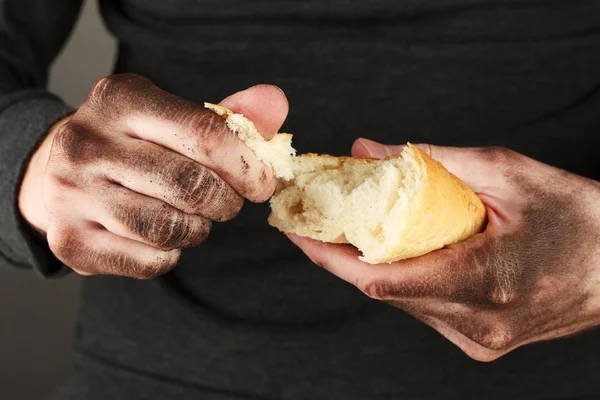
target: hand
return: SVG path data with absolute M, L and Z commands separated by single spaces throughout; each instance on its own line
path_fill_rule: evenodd
M 461 243 L 415 258 L 389 264 L 371 265 L 358 261 L 358 250 L 348 245 L 327 244 L 296 236 L 289 236 L 315 263 L 357 287 L 370 297 L 387 302 L 409 313 L 434 328 L 476 360 L 491 361 L 524 344 L 566 336 L 600 325 L 600 187 L 598 183 L 543 164 L 511 151 L 498 148 L 466 149 L 422 145 L 419 146 L 465 182 L 478 194 L 486 206 L 489 220 L 485 231 Z M 385 146 L 359 138 L 353 147 L 354 156 L 371 156 L 379 158 L 401 152 L 401 146 Z
M 19 197 L 19 208 L 24 218 L 36 229 L 47 236 L 50 249 L 64 263 L 82 275 L 109 274 L 148 279 L 170 270 L 178 260 L 181 248 L 200 244 L 209 234 L 212 221 L 228 221 L 239 212 L 244 198 L 260 203 L 271 196 L 276 184 L 273 174 L 236 135 L 227 128 L 223 119 L 205 108 L 162 91 L 148 80 L 137 75 L 118 75 L 102 79 L 96 83 L 75 114 L 55 125 L 32 158 L 22 184 Z M 260 132 L 268 139 L 277 132 L 287 115 L 288 107 L 285 95 L 277 87 L 262 85 L 238 93 L 224 100 L 221 104 L 254 120 Z

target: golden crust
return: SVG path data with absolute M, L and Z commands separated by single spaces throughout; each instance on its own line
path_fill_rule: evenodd
M 477 233 L 481 232 L 486 222 L 486 209 L 479 197 L 461 180 L 445 169 L 442 164 L 435 160 L 414 145 L 408 143 L 404 157 L 411 157 L 420 164 L 424 172 L 425 183 L 417 197 L 413 201 L 411 212 L 403 214 L 406 228 L 397 239 L 397 245 L 390 248 L 389 252 L 378 257 L 366 261 L 374 263 L 389 262 L 421 255 L 462 241 Z

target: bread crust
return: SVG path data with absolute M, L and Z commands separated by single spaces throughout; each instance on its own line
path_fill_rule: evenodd
M 403 215 L 407 229 L 396 238 L 398 244 L 390 249 L 389 253 L 367 260 L 372 263 L 389 262 L 419 256 L 444 247 L 448 245 L 460 242 L 483 230 L 486 222 L 486 209 L 479 197 L 461 180 L 450 172 L 440 163 L 415 146 L 408 143 L 405 157 L 411 157 L 422 165 L 425 175 L 425 183 L 417 198 L 413 200 L 412 211 Z

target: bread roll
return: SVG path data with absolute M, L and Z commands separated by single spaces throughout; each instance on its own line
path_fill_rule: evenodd
M 296 156 L 291 144 L 291 134 L 279 134 L 269 141 L 264 140 L 251 121 L 222 107 L 206 103 L 206 106 L 225 118 L 228 126 L 254 151 L 259 159 L 271 166 L 279 179 L 277 188 L 270 202 L 272 211 L 268 223 L 283 232 L 309 237 L 323 242 L 352 244 L 362 252 L 361 260 L 372 264 L 390 262 L 421 255 L 461 241 L 481 231 L 485 223 L 485 206 L 468 186 L 415 146 L 407 144 L 402 153 L 384 160 L 309 154 Z

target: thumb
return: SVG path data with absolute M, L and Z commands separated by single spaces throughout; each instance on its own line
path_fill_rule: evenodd
M 223 100 L 219 104 L 237 113 L 241 113 L 254 123 L 258 131 L 267 139 L 271 139 L 279 130 L 283 124 L 287 116 L 289 109 L 288 101 L 283 91 L 276 86 L 263 84 L 257 85 L 236 93 Z
M 357 157 L 374 158 L 379 159 L 383 159 L 395 154 L 399 154 L 403 151 L 404 145 L 388 145 L 382 144 L 368 139 L 360 138 L 354 142 L 351 152 L 352 156 Z
M 496 175 L 497 170 L 493 169 L 482 155 L 481 150 L 476 148 L 465 148 L 442 146 L 438 146 L 427 144 L 415 144 L 415 146 L 439 162 L 450 172 L 463 181 L 475 191 L 478 192 L 482 191 L 486 188 Z M 366 139 L 360 138 L 353 143 L 352 150 L 352 155 L 358 157 L 385 158 L 391 155 L 402 153 L 405 145 L 386 145 Z

